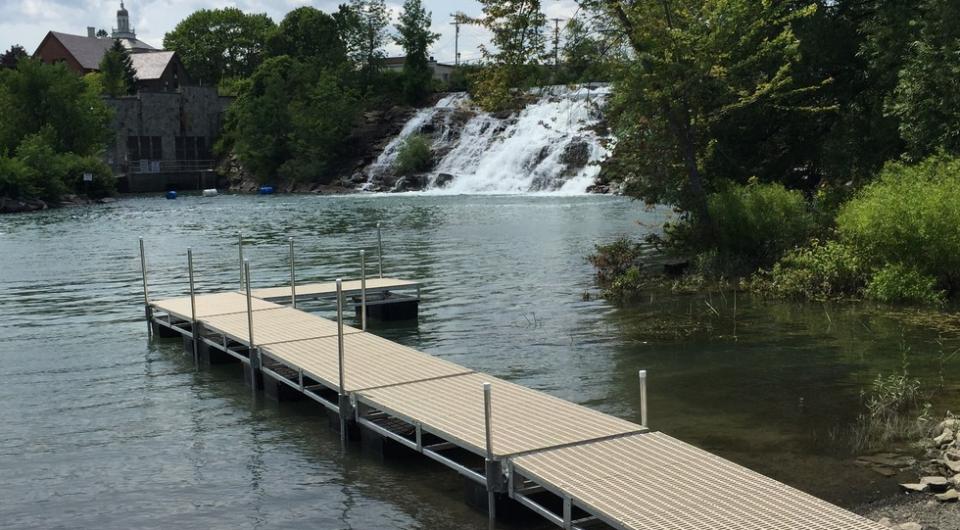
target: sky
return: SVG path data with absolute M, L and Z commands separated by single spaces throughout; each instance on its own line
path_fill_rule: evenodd
M 33 53 L 49 30 L 85 36 L 88 25 L 109 30 L 116 26 L 116 12 L 119 7 L 119 0 L 0 0 L 0 50 L 6 50 L 16 43 Z M 326 12 L 334 12 L 342 0 L 124 0 L 138 38 L 158 48 L 162 47 L 163 35 L 196 9 L 208 8 L 237 7 L 248 13 L 265 13 L 278 23 L 288 11 L 301 6 L 310 5 Z M 454 28 L 450 14 L 460 11 L 472 16 L 480 14 L 480 4 L 474 0 L 423 0 L 426 9 L 433 13 L 433 31 L 442 35 L 430 50 L 439 62 L 454 63 Z M 460 43 L 461 60 L 468 63 L 481 57 L 477 46 L 488 37 L 484 29 L 473 26 L 461 26 Z M 543 9 L 548 18 L 559 18 L 567 20 L 577 12 L 576 0 L 543 0 Z M 386 0 L 396 22 L 396 15 L 401 11 L 402 0 Z M 387 55 L 400 55 L 400 49 L 392 42 L 387 48 Z

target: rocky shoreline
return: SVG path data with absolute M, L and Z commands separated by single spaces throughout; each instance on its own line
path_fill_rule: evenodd
M 95 199 L 81 195 L 66 195 L 58 202 L 49 202 L 39 199 L 29 199 L 25 200 L 13 199 L 6 197 L 0 197 L 0 214 L 8 214 L 33 212 L 56 208 L 97 204 L 105 204 L 115 202 L 117 199 L 113 197 L 106 197 Z
M 933 431 L 933 435 L 920 441 L 917 446 L 923 451 L 923 458 L 918 460 L 900 455 L 882 454 L 865 457 L 857 460 L 865 465 L 886 467 L 896 469 L 905 464 L 917 472 L 918 480 L 900 484 L 901 494 L 887 500 L 863 506 L 855 510 L 866 517 L 879 522 L 882 526 L 903 530 L 960 530 L 960 450 L 960 419 L 948 414 L 947 418 L 938 424 Z

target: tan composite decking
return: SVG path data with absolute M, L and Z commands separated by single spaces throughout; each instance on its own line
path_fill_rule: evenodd
M 393 289 L 406 289 L 415 288 L 420 285 L 419 282 L 389 278 L 367 278 L 366 283 L 366 288 L 369 293 Z M 297 298 L 334 296 L 336 292 L 336 282 L 324 282 L 320 283 L 297 284 L 296 288 Z M 256 289 L 252 290 L 252 295 L 265 300 L 290 299 L 292 289 L 288 286 Z M 361 288 L 361 280 L 346 280 L 342 282 L 341 287 L 345 296 L 359 295 Z
M 387 412 L 422 424 L 425 429 L 448 439 L 457 440 L 478 454 L 484 454 L 485 446 L 483 382 L 492 383 L 493 453 L 498 457 L 614 435 L 640 431 L 641 426 L 572 403 L 543 393 L 483 374 L 475 373 L 465 375 L 356 392 L 363 400 Z
M 254 343 L 258 346 L 282 342 L 337 336 L 337 323 L 330 320 L 287 307 L 280 308 L 254 312 L 253 317 Z M 247 344 L 249 339 L 247 312 L 218 315 L 202 319 L 205 328 L 210 331 L 215 331 L 243 344 Z M 344 334 L 362 333 L 359 329 L 344 325 Z
M 344 336 L 344 360 L 345 388 L 348 392 L 461 374 L 471 373 L 471 370 L 368 333 L 357 333 Z M 338 344 L 336 335 L 326 338 L 287 342 L 267 346 L 263 348 L 263 353 L 282 361 L 293 367 L 301 368 L 313 378 L 321 381 L 339 391 Z
M 574 499 L 576 504 L 625 528 L 646 530 L 881 530 L 879 525 L 779 482 L 656 431 L 521 456 L 512 460 L 513 465 L 521 474 Z
M 195 296 L 196 310 L 196 318 L 201 319 L 212 316 L 233 313 L 244 313 L 248 310 L 246 296 L 238 293 L 230 292 L 199 295 Z M 191 319 L 191 307 L 190 296 L 150 302 L 152 306 L 157 309 L 168 313 L 179 318 L 187 320 Z M 255 312 L 268 309 L 276 309 L 283 306 L 259 299 L 252 299 L 252 307 Z

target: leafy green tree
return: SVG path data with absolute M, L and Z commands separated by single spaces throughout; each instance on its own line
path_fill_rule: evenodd
M 360 85 L 364 91 L 369 90 L 382 68 L 385 55 L 384 46 L 388 37 L 387 28 L 390 20 L 384 0 L 352 0 L 347 4 L 341 4 L 335 17 L 340 27 L 340 33 L 346 47 L 348 57 L 360 74 Z
M 429 66 L 429 47 L 439 38 L 439 34 L 430 31 L 431 21 L 431 13 L 425 10 L 420 0 L 405 0 L 399 22 L 396 26 L 398 34 L 393 39 L 404 49 L 405 59 L 403 70 L 404 78 L 404 94 L 407 101 L 412 104 L 420 103 L 431 92 L 432 78 L 433 74 Z
M 811 105 L 809 97 L 822 83 L 801 84 L 794 79 L 794 69 L 801 59 L 794 24 L 816 13 L 816 5 L 746 0 L 717 0 L 661 2 L 650 0 L 633 2 L 604 0 L 591 6 L 617 21 L 620 33 L 636 58 L 624 67 L 612 100 L 613 120 L 619 139 L 612 168 L 631 178 L 630 192 L 648 202 L 669 202 L 690 213 L 704 240 L 709 240 L 714 229 L 706 203 L 711 181 L 726 176 L 713 174 L 705 170 L 727 156 L 727 150 L 743 150 L 737 131 L 768 116 L 824 111 L 818 104 Z
M 578 83 L 608 80 L 612 67 L 610 63 L 615 51 L 614 45 L 595 33 L 589 24 L 577 18 L 572 18 L 564 27 L 564 43 L 561 49 L 561 57 L 563 70 L 562 81 Z
M 346 48 L 340 36 L 338 24 L 333 17 L 312 7 L 300 7 L 289 12 L 269 39 L 267 47 L 271 56 L 287 55 L 298 60 L 309 60 L 322 67 L 338 67 L 346 62 Z
M 953 153 L 960 153 L 960 94 L 957 89 L 957 81 L 960 77 L 960 28 L 956 23 L 960 18 L 960 4 L 951 0 L 926 0 L 918 2 L 921 12 L 915 20 L 914 26 L 918 32 L 915 40 L 909 43 L 905 63 L 899 72 L 897 84 L 888 102 L 889 113 L 899 119 L 899 129 L 910 156 L 916 160 L 940 149 Z
M 101 75 L 100 80 L 104 93 L 111 96 L 131 95 L 137 93 L 137 82 L 136 73 L 129 53 L 118 38 L 101 59 L 99 67 Z
M 512 88 L 526 88 L 528 75 L 532 67 L 542 61 L 545 55 L 545 38 L 543 30 L 546 20 L 539 0 L 481 0 L 483 15 L 476 19 L 463 18 L 465 22 L 477 23 L 492 33 L 491 46 L 480 45 L 486 67 L 477 72 L 473 89 L 474 98 L 480 106 L 491 112 L 516 108 L 520 102 Z
M 109 36 L 108 32 L 104 29 L 100 28 L 96 33 L 97 38 L 106 38 Z
M 13 153 L 25 137 L 47 130 L 46 138 L 53 150 L 59 153 L 71 152 L 83 155 L 98 153 L 110 138 L 110 113 L 98 94 L 83 79 L 67 69 L 63 64 L 47 65 L 36 59 L 24 59 L 19 62 L 17 68 L 0 70 L 0 128 L 0 152 Z
M 18 61 L 22 58 L 28 55 L 25 49 L 19 45 L 12 45 L 10 49 L 0 55 L 0 69 L 4 68 L 11 69 L 16 68 Z
M 215 85 L 224 77 L 249 77 L 264 58 L 265 46 L 268 38 L 276 28 L 274 22 L 265 14 L 246 14 L 236 8 L 200 9 L 183 20 L 170 32 L 165 35 L 163 43 L 165 49 L 176 51 L 191 77 L 204 84 Z
M 240 96 L 230 110 L 228 117 L 233 148 L 248 169 L 263 182 L 279 178 L 291 181 L 315 180 L 322 182 L 327 180 L 354 123 L 358 108 L 356 96 L 341 80 L 337 70 L 318 68 L 312 63 L 299 61 L 287 55 L 268 59 L 263 63 L 245 85 Z

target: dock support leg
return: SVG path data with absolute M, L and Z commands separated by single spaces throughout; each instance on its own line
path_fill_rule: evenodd
M 198 327 L 196 312 L 195 290 L 192 248 L 187 248 L 189 285 L 191 306 L 191 332 L 192 352 L 195 366 L 199 366 L 198 342 L 199 342 Z
M 361 274 L 361 327 L 362 331 L 366 331 L 367 327 L 366 282 L 366 275 L 365 254 L 365 250 L 360 250 Z
M 383 251 L 381 229 L 381 224 L 379 221 L 377 224 L 378 256 L 379 277 L 382 279 L 383 277 Z
M 647 370 L 640 370 L 639 373 L 641 417 L 641 425 L 644 427 L 648 427 L 647 402 Z
M 338 398 L 339 426 L 341 441 L 345 447 L 348 437 L 348 418 L 352 409 L 345 387 L 344 345 L 343 328 L 343 304 L 342 279 L 336 278 L 336 300 L 338 340 Z
M 141 266 L 143 290 L 145 314 L 148 330 L 148 336 L 153 336 L 152 311 L 149 300 L 147 273 L 147 267 L 145 257 L 144 239 L 140 236 L 139 241 L 139 249 Z
M 255 396 L 257 390 L 262 387 L 261 359 L 259 349 L 255 346 L 251 288 L 251 282 L 249 261 L 244 261 L 244 271 L 247 305 L 249 357 L 250 382 Z
M 289 237 L 289 253 L 290 271 L 291 293 L 291 305 L 295 310 L 297 306 L 296 295 L 296 273 L 295 264 L 294 241 L 293 237 Z

